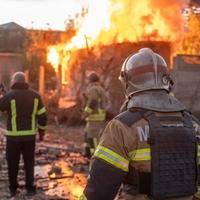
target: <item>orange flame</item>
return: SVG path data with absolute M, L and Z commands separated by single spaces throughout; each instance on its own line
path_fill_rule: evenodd
M 58 72 L 59 60 L 59 55 L 55 47 L 51 47 L 50 46 L 49 51 L 47 55 L 47 62 L 51 64 L 52 64 L 53 68 L 54 66 L 55 72 Z
M 88 14 L 86 15 L 85 20 L 80 28 L 78 33 L 73 39 L 70 44 L 67 44 L 66 48 L 68 49 L 74 47 L 85 47 L 85 43 L 84 36 L 88 36 L 86 37 L 89 38 L 90 45 L 106 44 L 110 44 L 114 42 L 132 41 L 145 40 L 176 40 L 182 30 L 182 22 L 181 9 L 184 4 L 184 0 L 179 0 L 175 1 L 171 0 L 164 0 L 159 2 L 156 0 L 142 0 L 138 1 L 128 0 L 105 0 L 97 1 L 89 0 L 88 10 Z
M 161 40 L 170 41 L 175 41 L 180 39 L 180 34 L 182 31 L 182 20 L 181 9 L 183 8 L 185 0 L 164 0 L 160 1 L 154 0 L 142 0 L 138 1 L 130 0 L 102 0 L 100 1 L 88 0 L 87 8 L 87 12 L 85 12 L 81 19 L 77 19 L 77 23 L 80 27 L 77 27 L 77 34 L 73 37 L 71 41 L 66 44 L 61 44 L 54 47 L 58 50 L 62 48 L 62 52 L 68 52 L 77 48 L 90 48 L 90 47 L 102 44 L 107 45 L 114 43 L 119 43 L 127 41 L 133 42 L 143 40 L 150 40 L 157 41 Z M 67 66 L 65 63 L 61 62 L 62 68 Z M 69 61 L 70 57 L 68 53 L 66 60 Z M 52 54 L 50 50 L 48 54 Z M 58 66 L 54 64 L 52 65 Z
M 178 53 L 182 54 L 199 55 L 200 55 L 200 43 L 197 41 L 200 41 L 200 34 L 199 36 L 200 28 L 200 18 L 199 16 L 200 12 L 200 8 L 194 6 L 190 8 L 187 8 L 186 11 L 185 15 L 186 19 L 186 22 L 185 27 L 186 31 L 184 33 Z

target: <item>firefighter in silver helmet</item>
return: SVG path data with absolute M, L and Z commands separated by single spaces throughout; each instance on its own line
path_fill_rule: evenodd
M 92 200 L 113 200 L 117 195 L 122 184 L 125 182 L 133 185 L 132 190 L 125 194 L 119 195 L 118 199 L 134 200 L 139 199 L 192 199 L 197 189 L 196 179 L 197 181 L 197 143 L 196 136 L 199 132 L 199 121 L 189 113 L 186 109 L 176 98 L 169 94 L 172 82 L 168 70 L 166 63 L 162 57 L 148 48 L 143 48 L 136 53 L 129 56 L 123 64 L 120 75 L 120 79 L 124 87 L 127 98 L 126 109 L 108 123 L 103 133 L 92 160 L 92 164 L 88 180 L 81 199 Z
M 106 114 L 107 94 L 104 88 L 101 86 L 99 77 L 97 73 L 95 72 L 91 72 L 88 76 L 87 78 L 88 84 L 85 94 L 86 100 L 86 104 L 84 108 L 83 117 L 86 121 L 85 134 L 85 156 L 89 158 L 93 155 L 99 139 L 99 137 L 102 131 L 105 126 Z

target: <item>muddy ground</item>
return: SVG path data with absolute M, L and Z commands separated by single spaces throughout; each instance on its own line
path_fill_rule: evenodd
M 18 178 L 20 187 L 17 195 L 13 198 L 9 198 L 8 186 L 7 167 L 5 156 L 5 140 L 4 131 L 0 131 L 0 200 L 5 200 L 9 199 L 16 200 L 24 200 L 28 199 L 35 200 L 78 200 L 83 190 L 88 172 L 88 160 L 82 156 L 83 150 L 83 140 L 84 142 L 83 126 L 72 127 L 68 127 L 64 125 L 48 125 L 47 131 L 44 142 L 37 141 L 36 151 L 35 172 L 35 181 L 37 189 L 37 194 L 31 198 L 26 196 L 26 192 L 24 188 L 25 183 L 24 178 L 23 161 L 20 162 L 20 168 Z

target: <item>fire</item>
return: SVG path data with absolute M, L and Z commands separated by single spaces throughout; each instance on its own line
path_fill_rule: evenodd
M 71 191 L 72 195 L 76 197 L 80 197 L 82 195 L 84 187 L 83 189 L 83 187 L 78 185 L 74 185 L 71 189 Z
M 49 50 L 47 57 L 47 62 L 51 64 L 52 64 L 53 68 L 54 66 L 55 72 L 58 72 L 59 60 L 59 56 L 58 52 L 57 52 L 55 47 L 50 47 Z
M 185 0 L 164 0 L 160 1 L 154 0 L 102 0 L 100 1 L 88 0 L 85 6 L 85 11 L 75 19 L 76 24 L 77 34 L 73 37 L 71 41 L 65 44 L 59 44 L 53 47 L 54 51 L 50 49 L 48 55 L 54 55 L 56 62 L 51 62 L 57 71 L 58 63 L 62 66 L 62 72 L 66 71 L 66 67 L 70 58 L 70 54 L 64 52 L 70 52 L 78 48 L 89 48 L 101 45 L 108 45 L 114 43 L 121 43 L 127 41 L 131 42 L 148 40 L 159 41 L 175 41 L 180 39 L 180 34 L 183 30 L 182 25 L 183 18 L 181 14 L 181 9 L 183 8 Z M 63 58 L 58 59 L 59 56 Z
M 64 84 L 68 83 L 67 82 L 65 74 L 66 74 L 68 64 L 70 57 L 71 52 L 70 51 L 66 51 L 63 44 L 59 44 L 61 45 L 54 46 L 50 46 L 48 49 L 47 58 L 47 62 L 51 64 L 53 67 L 56 73 L 58 73 L 59 69 L 59 66 L 61 66 L 62 80 L 60 81 Z
M 189 8 L 185 9 L 185 17 L 187 18 L 186 21 L 185 27 L 186 31 L 184 32 L 184 36 L 178 53 L 182 54 L 199 55 L 200 53 L 200 45 L 198 41 L 200 40 L 200 34 L 199 36 L 200 26 L 200 8 L 196 7 L 191 7 L 193 8 Z
M 177 39 L 182 29 L 182 22 L 181 9 L 184 4 L 184 0 L 173 1 L 171 0 L 166 0 L 159 2 L 155 0 L 142 0 L 138 1 L 128 0 L 104 0 L 98 1 L 88 0 L 88 13 L 84 17 L 83 21 L 80 25 L 78 33 L 69 44 L 66 45 L 66 49 L 76 48 L 81 48 L 85 47 L 85 38 L 86 36 L 91 46 L 101 44 L 110 44 L 116 42 L 120 43 L 125 41 L 152 40 L 169 40 L 171 41 Z
M 109 30 L 110 25 L 111 27 L 110 20 L 110 15 L 111 13 L 109 7 L 110 9 L 110 1 L 108 0 L 95 1 L 93 0 L 88 0 L 87 9 L 88 7 L 88 12 L 84 17 L 84 19 L 81 19 L 82 22 L 79 22 L 80 26 L 79 28 L 78 26 L 78 32 L 76 36 L 72 39 L 71 43 L 70 43 L 66 45 L 66 49 L 77 48 L 81 48 L 85 47 L 85 42 L 86 36 L 89 41 L 93 43 L 97 38 L 99 34 L 102 30 Z

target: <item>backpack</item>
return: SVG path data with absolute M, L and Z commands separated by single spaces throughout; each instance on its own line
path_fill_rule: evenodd
M 155 200 L 178 197 L 190 196 L 195 194 L 197 190 L 197 177 L 198 173 L 197 156 L 197 141 L 194 128 L 192 122 L 192 115 L 185 111 L 182 112 L 182 116 L 179 117 L 175 116 L 163 116 L 157 117 L 153 111 L 149 111 L 144 109 L 138 109 L 134 110 L 129 110 L 117 116 L 117 119 L 129 126 L 130 126 L 140 119 L 143 118 L 147 120 L 149 124 L 149 135 L 148 142 L 150 146 L 151 156 L 151 173 L 145 172 L 138 172 L 138 178 L 139 192 L 151 196 Z M 178 122 L 182 121 L 183 126 L 169 126 L 163 122 L 168 121 Z

